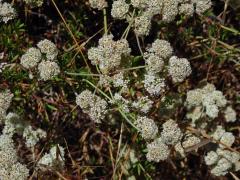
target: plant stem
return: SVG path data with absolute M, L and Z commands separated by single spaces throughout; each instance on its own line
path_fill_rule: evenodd
M 65 72 L 66 74 L 76 76 L 93 76 L 98 77 L 101 75 L 97 74 L 91 74 L 77 73 Z
M 104 21 L 104 31 L 106 35 L 108 31 L 107 24 L 107 17 L 106 8 L 103 9 Z
M 85 79 L 82 80 L 84 81 L 93 87 L 97 90 L 105 97 L 110 101 L 112 101 L 112 99 L 105 93 L 91 82 Z

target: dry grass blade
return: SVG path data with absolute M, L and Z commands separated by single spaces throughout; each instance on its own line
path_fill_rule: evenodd
M 234 179 L 235 180 L 240 180 L 234 173 L 230 172 L 230 173 Z
M 233 152 L 239 153 L 240 155 L 240 152 L 239 152 L 233 148 L 232 148 L 221 142 L 212 138 L 211 136 L 200 130 L 196 129 L 192 127 L 187 127 L 187 130 L 192 131 L 190 132 L 197 134 L 195 135 L 200 135 L 208 139 L 213 142 L 215 142 L 222 145 L 227 149 Z
M 70 28 L 67 23 L 65 19 L 59 9 L 54 0 L 51 0 L 51 1 L 56 9 L 63 22 L 66 27 L 68 31 L 75 43 L 78 48 L 78 50 L 83 58 L 87 67 L 89 70 L 91 72 L 90 68 L 87 62 L 87 60 L 84 55 L 82 51 L 82 47 L 78 44 L 78 42 Z
M 204 146 L 211 142 L 211 140 L 209 139 L 203 139 L 201 142 L 193 146 L 189 147 L 185 149 L 185 152 L 190 152 L 198 149 L 199 148 Z

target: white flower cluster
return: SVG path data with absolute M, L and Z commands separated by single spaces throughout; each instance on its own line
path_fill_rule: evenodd
M 185 151 L 188 148 L 190 148 L 196 145 L 201 142 L 200 138 L 190 133 L 186 133 L 186 135 L 185 135 L 183 140 L 182 141 L 182 142 L 179 141 L 174 147 L 176 152 L 180 154 L 181 157 L 185 157 L 186 156 Z
M 10 3 L 4 2 L 1 1 L 3 0 L 0 0 L 0 23 L 1 21 L 5 23 L 6 23 L 10 20 L 14 19 L 16 17 L 16 13 L 15 10 Z
M 104 0 L 89 0 L 89 1 L 91 7 L 96 9 L 101 10 L 107 7 L 108 5 L 108 3 Z
M 129 80 L 126 79 L 125 74 L 123 71 L 121 71 L 115 74 L 110 76 L 110 75 L 101 74 L 99 78 L 98 84 L 103 87 L 110 87 L 121 88 L 120 91 L 120 93 L 126 92 L 128 90 L 128 86 Z
M 173 53 L 173 50 L 169 42 L 165 40 L 157 39 L 152 43 L 152 45 L 148 50 L 147 48 L 147 52 L 144 53 L 144 57 L 147 67 L 146 69 L 148 73 L 154 74 L 158 73 L 162 71 L 164 66 L 164 60 L 167 60 L 165 59 L 170 58 Z
M 157 77 L 156 75 L 152 74 L 145 74 L 144 85 L 145 89 L 147 90 L 150 95 L 154 96 L 158 96 L 165 92 L 165 86 L 166 88 L 165 79 Z
M 28 148 L 34 148 L 34 147 L 40 140 L 41 139 L 46 137 L 46 132 L 41 129 L 34 130 L 33 127 L 28 124 L 21 119 L 17 114 L 9 112 L 5 119 L 5 125 L 3 131 L 3 133 L 8 135 L 11 137 L 16 133 L 23 136 L 23 137 L 26 141 L 25 143 Z
M 41 7 L 43 5 L 43 1 L 45 0 L 24 0 L 25 3 L 33 7 Z
M 28 176 L 29 176 L 29 172 L 28 168 L 24 165 L 18 162 L 18 158 L 17 154 L 16 149 L 14 146 L 14 143 L 12 139 L 9 135 L 3 134 L 0 137 L 0 176 L 1 180 L 10 180 L 8 179 L 15 180 L 27 180 Z
M 38 162 L 38 168 L 42 170 L 46 170 L 50 167 L 56 169 L 56 170 L 59 169 L 63 168 L 65 164 L 65 153 L 64 148 L 59 145 L 54 145 L 50 150 L 50 152 L 45 154 Z
M 45 40 L 40 40 L 42 41 L 38 42 L 37 47 L 40 49 L 41 53 L 45 55 L 48 60 L 55 60 L 58 54 L 58 50 L 55 44 L 49 40 L 47 39 L 43 39 Z
M 25 127 L 23 133 L 23 139 L 24 137 L 26 141 L 26 145 L 28 148 L 32 148 L 41 140 L 39 139 L 46 138 L 46 132 L 41 129 L 34 130 L 32 127 L 32 126 L 29 125 Z
M 138 97 L 136 102 L 135 100 L 132 104 L 132 107 L 136 109 L 145 114 L 149 112 L 152 107 L 153 103 L 154 102 L 150 100 L 148 96 L 140 96 L 142 97 Z
M 221 91 L 216 90 L 215 86 L 211 84 L 207 84 L 207 85 L 200 89 L 195 89 L 188 92 L 187 95 L 186 103 L 189 110 L 193 110 L 191 113 L 191 111 L 187 114 L 187 118 L 192 119 L 192 123 L 195 124 L 197 120 L 206 115 L 210 118 L 213 119 L 217 117 L 221 108 L 225 107 L 227 103 L 227 101 L 225 97 Z
M 235 136 L 231 133 L 230 132 L 226 132 L 225 129 L 221 126 L 217 126 L 217 127 L 213 134 L 212 135 L 213 139 L 219 141 L 225 145 L 231 147 L 235 140 Z M 224 147 L 221 143 L 219 146 L 223 148 L 224 148 Z
M 210 9 L 212 4 L 210 0 L 188 0 L 190 1 L 182 0 L 150 0 L 152 1 L 146 0 L 132 0 L 127 2 L 124 0 L 115 0 L 112 6 L 111 13 L 114 18 L 121 19 L 126 19 L 134 28 L 135 33 L 140 36 L 144 35 L 148 35 L 151 27 L 151 21 L 154 15 L 161 15 L 162 21 L 167 23 L 173 21 L 178 14 L 183 14 L 187 16 L 192 16 L 194 13 L 194 9 L 196 9 L 196 13 L 201 14 L 205 12 L 206 10 Z M 132 9 L 137 9 L 141 13 L 134 14 Z
M 10 106 L 13 96 L 13 95 L 9 90 L 5 90 L 5 91 L 0 92 L 0 123 L 3 123 L 1 122 L 5 119 L 6 115 L 6 112 L 7 110 Z
M 50 79 L 56 76 L 60 73 L 60 69 L 58 65 L 55 61 L 57 57 L 58 53 L 58 50 L 54 43 L 46 39 L 40 41 L 37 45 L 38 48 L 29 48 L 25 54 L 21 57 L 21 62 L 20 62 L 24 68 L 29 69 L 35 68 L 37 66 L 39 67 L 37 68 L 39 73 L 40 79 L 45 81 Z
M 57 63 L 53 61 L 48 60 L 46 61 L 42 61 L 40 64 L 39 62 L 38 69 L 40 77 L 40 79 L 45 81 L 51 79 L 56 76 L 60 73 L 60 69 Z
M 123 87 L 121 88 L 127 89 L 127 86 L 129 82 L 129 80 L 125 79 L 124 74 L 123 72 L 120 72 L 118 73 L 114 75 L 113 74 L 112 80 L 114 88 L 115 87 Z
M 192 16 L 194 12 L 195 7 L 196 8 L 196 12 L 197 14 L 201 14 L 203 13 L 207 10 L 211 8 L 212 4 L 211 0 L 192 0 L 188 3 L 185 3 L 181 4 L 179 8 L 180 14 L 184 14 L 188 16 Z
M 12 97 L 13 99 L 13 94 L 11 94 L 9 90 L 5 90 L 7 91 L 0 93 L 0 104 L 1 120 L 3 124 L 4 122 L 3 134 L 4 134 L 10 137 L 14 137 L 12 136 L 17 133 L 17 134 L 22 135 L 26 139 L 26 143 L 27 147 L 32 148 L 37 144 L 40 139 L 46 137 L 46 132 L 40 129 L 37 129 L 35 132 L 32 127 L 33 126 L 28 125 L 26 122 L 22 121 L 20 117 L 15 113 L 9 112 L 7 115 L 6 112 L 9 107 L 11 103 Z
M 93 65 L 99 65 L 99 68 L 103 74 L 107 74 L 112 71 L 119 67 L 121 65 L 121 61 L 123 56 L 129 56 L 131 51 L 128 44 L 127 40 L 123 39 L 116 41 L 113 40 L 113 35 L 105 35 L 99 40 L 99 44 L 98 47 L 93 47 L 88 50 L 88 57 Z
M 144 53 L 144 57 L 146 65 L 146 72 L 144 82 L 144 86 L 147 91 L 153 96 L 157 96 L 161 94 L 165 91 L 165 81 L 163 78 L 159 78 L 163 75 L 159 74 L 164 71 L 164 65 L 166 61 L 166 64 L 168 59 L 168 74 L 171 76 L 174 83 L 184 81 L 191 73 L 192 72 L 190 64 L 188 60 L 184 58 L 179 58 L 175 56 L 172 56 L 173 52 L 173 50 L 169 42 L 164 40 L 163 40 L 158 39 L 153 42 L 151 47 Z
M 86 90 L 85 90 L 78 95 L 77 94 L 76 100 L 76 104 L 80 106 L 84 113 L 88 114 L 93 121 L 97 123 L 100 123 L 104 118 L 107 111 L 107 102 L 91 92 L 92 91 Z
M 237 117 L 237 115 L 236 111 L 230 106 L 228 106 L 224 112 L 224 116 L 226 120 L 226 122 L 235 122 L 237 119 L 236 115 Z
M 131 6 L 124 1 L 126 0 L 117 0 L 115 1 L 114 1 L 112 5 L 111 14 L 113 18 L 121 19 L 125 19 L 127 14 L 129 10 L 129 6 Z
M 112 100 L 108 102 L 111 104 L 116 105 L 119 107 L 120 107 L 120 109 L 126 113 L 129 113 L 130 111 L 129 107 L 131 106 L 131 101 L 130 101 L 126 99 L 119 93 L 115 93 Z
M 33 68 L 41 61 L 42 57 L 40 50 L 36 48 L 29 48 L 24 55 L 22 55 L 21 59 L 21 63 L 26 69 L 30 69 Z
M 209 151 L 205 157 L 204 156 L 205 162 L 211 169 L 211 173 L 215 175 L 216 176 L 221 176 L 225 175 L 230 171 L 239 171 L 240 169 L 240 155 L 238 152 L 234 152 L 224 149 L 226 147 L 221 144 L 220 144 L 216 151 Z M 231 147 L 235 140 L 235 137 L 229 132 L 225 132 L 225 131 L 222 126 L 217 126 L 216 130 L 215 131 L 212 135 L 213 138 L 228 146 L 229 147 Z
M 148 49 L 148 53 L 151 53 L 156 55 L 160 57 L 161 58 L 165 59 L 169 58 L 173 54 L 173 50 L 169 42 L 165 40 L 160 39 L 156 39 L 152 44 L 152 46 Z
M 0 73 L 4 72 L 2 71 L 7 67 L 5 66 L 9 63 L 3 62 L 1 63 L 0 64 Z
M 187 76 L 188 77 L 191 73 L 192 72 L 191 67 L 189 61 L 185 58 L 179 58 L 175 56 L 174 56 L 169 59 L 169 63 L 168 72 L 172 78 L 173 82 L 175 83 L 179 82 L 183 82 Z
M 25 165 L 23 165 L 17 161 L 18 157 L 14 145 L 13 139 L 12 139 L 14 134 L 18 134 L 23 136 L 26 140 L 27 147 L 32 148 L 36 145 L 41 138 L 46 137 L 46 132 L 40 129 L 35 130 L 29 125 L 25 122 L 20 119 L 19 115 L 11 112 L 6 115 L 6 112 L 10 105 L 12 100 L 13 94 L 11 94 L 9 90 L 0 93 L 0 101 L 1 123 L 4 123 L 4 127 L 2 133 L 0 137 L 0 180 L 26 180 L 29 175 L 29 171 Z
M 143 14 L 134 18 L 134 32 L 139 36 L 149 35 L 151 28 L 151 18 L 149 17 L 149 13 L 143 13 Z
M 175 121 L 171 119 L 170 119 L 167 121 L 162 125 L 163 129 L 161 133 L 159 138 L 157 138 L 151 143 L 147 145 L 148 153 L 147 152 L 147 157 L 148 161 L 153 161 L 158 162 L 161 160 L 166 160 L 168 157 L 170 153 L 170 150 L 169 145 L 174 146 L 179 143 L 181 139 L 183 134 Z M 184 154 L 184 150 L 182 150 L 183 152 Z
M 136 121 L 135 123 L 136 127 L 140 129 L 141 133 L 141 135 L 144 139 L 148 140 L 157 138 L 156 137 L 158 132 L 158 128 L 154 121 L 153 120 L 146 117 L 143 117 L 139 116 Z
M 162 125 L 163 129 L 161 133 L 161 138 L 164 143 L 168 145 L 174 145 L 178 142 L 179 142 L 183 134 L 182 133 L 179 127 L 178 128 L 178 124 L 173 120 L 171 119 L 167 121 Z
M 4 133 L 2 134 L 6 134 L 12 137 L 15 133 L 22 134 L 22 132 L 24 128 L 24 124 L 20 118 L 16 113 L 9 112 L 5 118 L 4 121 L 4 125 L 5 125 L 2 132 Z
M 162 161 L 167 159 L 170 153 L 170 150 L 168 146 L 163 142 L 161 138 L 158 138 L 154 140 L 154 141 L 147 145 L 148 152 L 146 156 L 148 161 L 153 161 L 157 162 Z

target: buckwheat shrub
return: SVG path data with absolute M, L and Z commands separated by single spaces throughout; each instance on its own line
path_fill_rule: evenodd
M 143 116 L 144 117 L 140 116 L 139 116 L 136 121 L 135 124 L 138 129 L 140 129 L 141 133 L 141 136 L 145 139 L 147 140 L 156 138 L 156 137 L 158 133 L 158 128 L 157 126 L 153 120 Z
M 45 60 L 47 61 L 43 61 L 39 63 L 38 68 L 40 79 L 41 80 L 45 80 L 43 81 L 49 80 L 58 75 L 59 73 L 60 75 L 60 68 L 57 63 L 49 60 Z
M 165 79 L 161 78 L 159 78 L 156 76 L 152 74 L 145 74 L 144 77 L 145 77 L 144 80 L 144 86 L 148 93 L 152 96 L 158 96 L 165 92 L 165 86 L 166 88 Z
M 162 125 L 162 127 L 163 129 L 161 133 L 161 138 L 164 143 L 168 145 L 175 145 L 181 138 L 183 134 L 182 133 L 179 127 L 178 128 L 178 124 L 173 120 L 171 119 L 167 121 Z
M 126 3 L 125 0 L 117 0 L 115 1 L 114 1 L 112 5 L 111 14 L 113 18 L 122 19 L 124 19 L 126 15 L 128 12 L 129 8 L 129 4 Z
M 153 105 L 153 101 L 150 100 L 148 96 L 140 96 L 142 97 L 138 97 L 137 100 L 132 103 L 132 107 L 145 114 L 147 114 L 149 112 Z
M 99 38 L 99 43 L 98 47 L 90 48 L 88 51 L 88 57 L 93 65 L 98 65 L 100 70 L 103 74 L 107 74 L 110 72 L 115 70 L 120 67 L 121 63 L 122 57 L 130 55 L 131 49 L 130 49 L 127 41 L 125 40 L 114 41 L 113 39 L 113 35 L 104 35 L 100 40 Z
M 5 90 L 5 91 L 0 92 L 0 122 L 1 124 L 6 116 L 6 112 L 7 110 L 10 106 L 13 96 L 13 95 L 9 90 Z
M 22 56 L 20 61 L 21 65 L 27 69 L 30 69 L 36 67 L 41 60 L 42 56 L 42 55 L 39 49 L 35 48 L 29 48 L 26 53 Z
M 1 180 L 10 180 L 8 179 L 15 180 L 26 180 L 29 175 L 29 171 L 27 167 L 17 161 L 18 159 L 17 153 L 12 139 L 9 135 L 2 134 L 0 137 L 0 174 Z
M 1 1 L 3 0 L 0 0 L 0 23 L 1 21 L 5 23 L 6 23 L 10 20 L 14 19 L 16 17 L 16 13 L 15 10 L 10 3 L 4 2 Z
M 228 106 L 224 112 L 224 115 L 226 122 L 235 122 L 237 118 L 237 116 L 236 118 L 237 114 L 235 110 L 230 106 Z
M 172 78 L 172 79 L 174 83 L 183 82 L 191 73 L 192 72 L 191 67 L 189 61 L 185 58 L 179 58 L 175 56 L 174 56 L 169 59 L 169 63 L 168 72 Z
M 41 40 L 39 43 L 38 41 L 37 47 L 40 49 L 41 53 L 45 54 L 47 59 L 50 60 L 55 60 L 58 54 L 58 50 L 55 44 L 49 40 L 48 39 L 43 39 L 45 40 Z
M 41 7 L 43 4 L 43 0 L 24 0 L 25 3 L 33 7 Z
M 38 162 L 38 168 L 44 171 L 45 170 L 46 170 L 50 167 L 56 169 L 56 170 L 59 169 L 63 168 L 65 164 L 65 153 L 64 148 L 58 145 L 54 145 L 50 150 L 50 152 L 45 154 Z
M 104 0 L 89 0 L 90 6 L 95 9 L 101 10 L 107 7 L 108 5 L 108 3 Z
M 148 151 L 146 156 L 148 161 L 152 161 L 157 162 L 162 161 L 167 159 L 170 153 L 170 150 L 168 146 L 164 143 L 163 143 L 161 138 L 158 138 L 156 139 L 152 142 L 148 144 L 147 145 L 147 151 Z
M 107 111 L 107 102 L 103 99 L 102 99 L 96 95 L 94 95 L 91 91 L 87 90 L 86 90 L 76 96 L 76 103 L 79 107 L 80 106 L 84 113 L 88 114 L 93 121 L 97 123 L 100 123 L 104 118 Z

